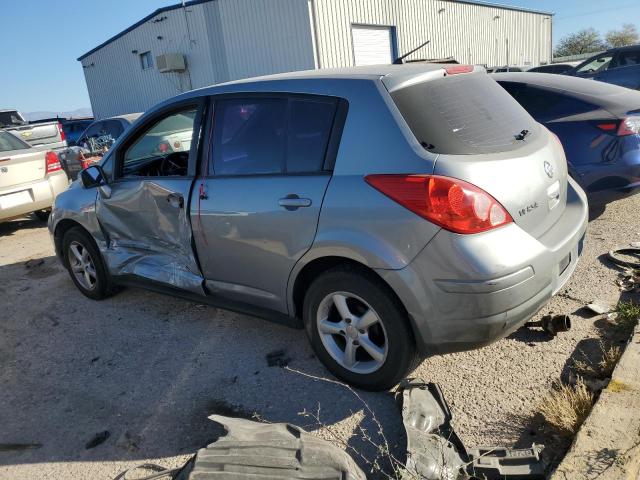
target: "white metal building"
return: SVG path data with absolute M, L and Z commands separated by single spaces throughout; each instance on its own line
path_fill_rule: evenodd
M 391 63 L 395 58 L 429 40 L 429 44 L 410 56 L 410 60 L 452 57 L 462 63 L 484 64 L 488 66 L 514 64 L 537 65 L 551 62 L 553 14 L 475 1 L 451 0 L 193 0 L 182 4 L 161 8 L 80 57 L 94 114 L 98 118 L 145 110 L 157 102 L 188 90 L 231 80 L 286 71 L 370 64 Z

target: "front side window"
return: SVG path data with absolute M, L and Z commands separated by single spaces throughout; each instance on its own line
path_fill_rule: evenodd
M 140 53 L 140 58 L 141 68 L 144 70 L 148 69 L 153 68 L 153 61 L 152 56 L 150 51 L 148 51 L 141 54 Z
M 597 73 L 606 70 L 611 62 L 613 55 L 609 54 L 603 54 L 590 61 L 588 61 L 577 69 L 577 74 Z
M 158 120 L 137 136 L 124 153 L 122 157 L 121 176 L 181 176 L 187 174 L 188 161 L 197 110 L 196 106 L 166 115 Z
M 220 100 L 216 102 L 215 113 L 211 173 L 217 175 L 242 175 L 300 173 L 314 173 L 322 170 L 338 101 L 319 97 L 317 98 L 264 98 Z

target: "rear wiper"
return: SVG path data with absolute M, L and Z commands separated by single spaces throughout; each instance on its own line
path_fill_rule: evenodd
M 515 139 L 519 141 L 523 141 L 530 133 L 530 131 L 525 129 L 518 133 L 520 134 L 515 135 Z

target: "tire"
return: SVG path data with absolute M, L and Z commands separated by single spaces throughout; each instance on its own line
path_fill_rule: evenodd
M 51 212 L 51 210 L 39 210 L 34 212 L 33 212 L 38 219 L 43 222 L 47 221 Z
M 304 297 L 303 318 L 311 344 L 317 356 L 334 375 L 352 385 L 367 390 L 377 391 L 389 389 L 401 381 L 417 364 L 415 341 L 405 312 L 398 299 L 382 281 L 366 271 L 348 267 L 338 267 L 322 274 L 312 283 Z
M 85 230 L 80 227 L 74 227 L 64 234 L 62 249 L 64 265 L 67 269 L 72 280 L 81 293 L 90 298 L 96 300 L 104 299 L 114 292 L 111 280 L 101 255 L 92 237 Z M 93 266 L 92 269 L 84 269 L 81 263 L 83 258 L 86 266 Z M 92 271 L 93 274 L 86 275 L 87 270 Z

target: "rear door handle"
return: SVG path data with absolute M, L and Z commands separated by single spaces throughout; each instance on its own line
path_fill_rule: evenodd
M 176 208 L 183 208 L 184 204 L 184 199 L 182 194 L 178 193 L 171 193 L 167 195 L 166 199 L 168 203 L 172 206 Z
M 311 199 L 307 198 L 301 198 L 295 194 L 290 194 L 283 198 L 279 199 L 278 204 L 288 210 L 295 210 L 302 207 L 308 207 L 312 205 Z

